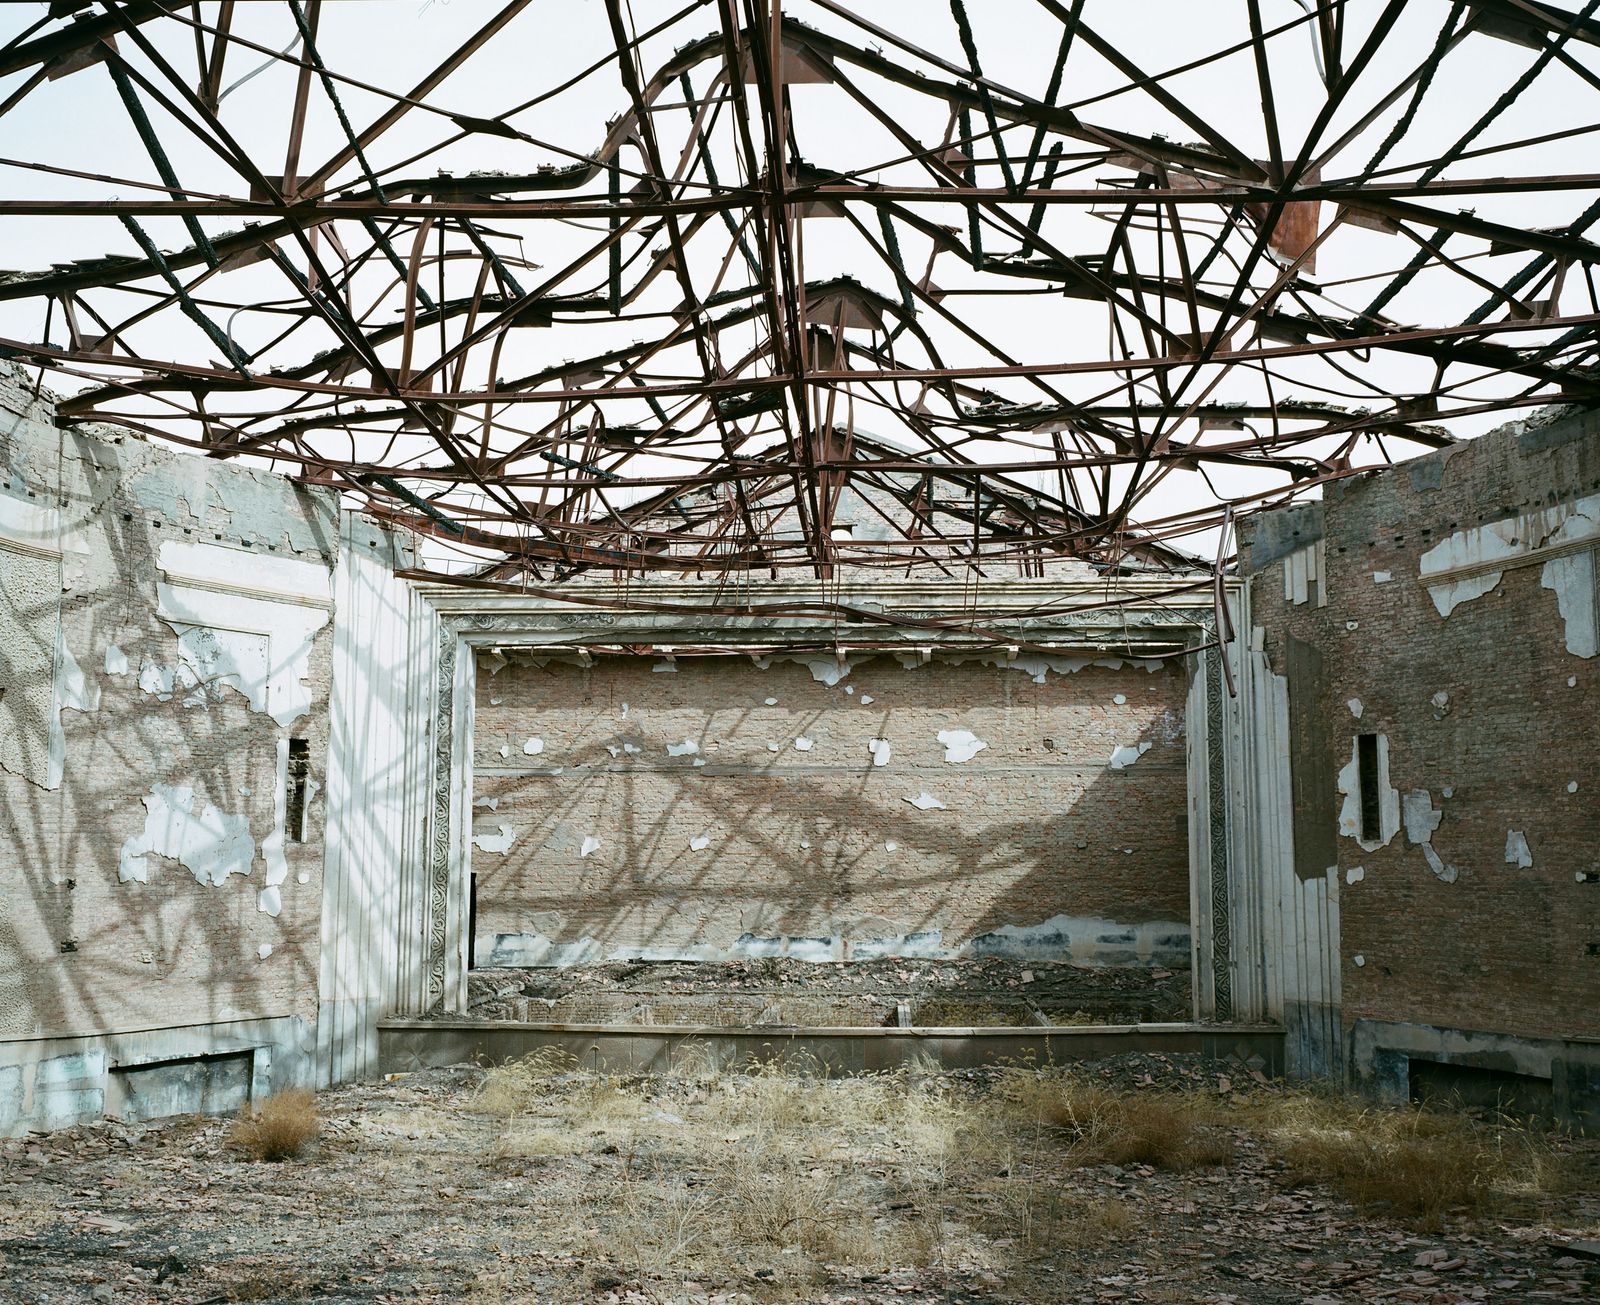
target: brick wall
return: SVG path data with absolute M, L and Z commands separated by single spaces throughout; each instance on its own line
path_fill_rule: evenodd
M 940 663 L 908 669 L 887 656 L 858 665 L 836 686 L 819 682 L 805 665 L 779 661 L 762 670 L 745 658 L 682 658 L 665 674 L 651 658 L 601 658 L 592 666 L 480 663 L 474 754 L 478 962 L 547 962 L 623 954 L 714 956 L 771 949 L 843 958 L 889 951 L 950 950 L 1003 929 L 1033 930 L 1022 939 L 1003 934 L 989 943 L 1090 961 L 1186 963 L 1188 907 L 1182 669 L 1094 668 L 1044 677 L 987 665 Z M 947 762 L 939 731 L 966 729 L 989 745 L 964 762 Z M 1148 747 L 1130 766 L 1109 767 L 1115 749 Z M 889 763 L 873 766 L 869 741 L 889 740 Z M 945 806 L 922 810 L 911 804 L 925 793 Z
M 286 841 L 287 874 L 277 917 L 259 910 L 267 869 L 263 845 L 274 828 L 280 739 L 304 738 L 315 783 L 324 775 L 331 620 L 314 639 L 305 682 L 311 710 L 282 726 L 229 685 L 176 686 L 170 694 L 148 691 L 180 664 L 177 635 L 157 614 L 158 551 L 166 540 L 211 544 L 237 557 L 236 581 L 247 585 L 265 558 L 295 558 L 325 567 L 333 564 L 335 504 L 329 495 L 294 488 L 278 477 L 160 449 L 124 432 L 61 432 L 16 373 L 0 375 L 0 446 L 6 462 L 5 506 L 13 514 L 59 507 L 66 543 L 61 563 L 0 543 L 6 691 L 0 713 L 0 1040 L 100 1033 L 266 1016 L 315 1017 L 322 853 L 322 802 L 313 795 L 302 842 Z M 176 858 L 148 854 L 148 883 L 119 878 L 124 846 L 145 829 L 145 798 L 159 785 L 193 789 L 195 811 L 215 806 L 214 826 L 242 817 L 253 851 L 246 874 L 203 884 Z M 39 746 L 48 744 L 52 677 L 61 675 L 60 645 L 83 672 L 78 705 L 58 712 L 64 751 L 58 785 L 47 787 Z
M 1254 565 L 1252 611 L 1275 671 L 1289 671 L 1291 638 L 1313 646 L 1323 662 L 1310 748 L 1294 765 L 1335 775 L 1350 763 L 1354 736 L 1368 731 L 1387 738 L 1389 779 L 1410 815 L 1381 848 L 1363 848 L 1357 831 L 1337 834 L 1345 1027 L 1365 1018 L 1546 1037 L 1596 1034 L 1600 971 L 1600 659 L 1578 654 L 1585 617 L 1580 584 L 1562 601 L 1577 618 L 1569 624 L 1547 579 L 1547 559 L 1556 555 L 1593 568 L 1582 499 L 1600 493 L 1600 427 L 1591 415 L 1520 424 L 1395 469 L 1331 486 L 1322 507 L 1266 519 L 1255 528 L 1243 556 Z M 1326 605 L 1285 600 L 1285 568 L 1304 570 L 1320 529 Z M 1426 556 L 1430 572 L 1447 563 L 1478 579 L 1443 596 L 1460 599 L 1446 617 L 1421 574 Z M 1311 812 L 1297 812 L 1297 841 L 1308 818 L 1336 830 L 1342 797 L 1327 790 Z M 1533 864 L 1507 863 L 1510 832 L 1525 838 Z M 1482 558 L 1507 556 L 1506 569 L 1484 571 Z

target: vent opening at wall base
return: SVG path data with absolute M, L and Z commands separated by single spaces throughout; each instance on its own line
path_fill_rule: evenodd
M 308 741 L 303 738 L 290 738 L 286 774 L 286 836 L 291 842 L 306 842 L 306 813 L 310 762 Z
M 177 1058 L 111 1067 L 113 1086 L 122 1103 L 117 1113 L 132 1122 L 190 1114 L 221 1115 L 235 1114 L 252 1101 L 257 1056 L 253 1048 L 216 1054 Z
M 1358 763 L 1358 791 L 1360 806 L 1361 841 L 1369 843 L 1382 841 L 1380 798 L 1378 736 L 1372 733 L 1358 735 L 1357 759 Z
M 1455 1110 L 1463 1108 L 1490 1109 L 1510 1116 L 1548 1118 L 1555 1116 L 1552 1079 L 1507 1070 L 1411 1057 L 1408 1062 L 1410 1098 L 1414 1102 Z

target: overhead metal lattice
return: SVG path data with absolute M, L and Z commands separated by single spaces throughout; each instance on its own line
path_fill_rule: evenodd
M 1208 6 L 1057 0 L 909 5 L 835 0 L 365 5 L 225 2 L 11 6 L 0 63 L 4 248 L 26 268 L 0 274 L 0 352 L 52 376 L 63 422 L 113 421 L 219 457 L 252 458 L 347 492 L 355 504 L 428 535 L 424 569 L 489 584 L 602 568 L 825 575 L 838 565 L 904 567 L 917 558 L 1022 573 L 1063 557 L 1107 568 L 1163 568 L 1214 555 L 1226 519 L 1479 429 L 1533 404 L 1596 402 L 1598 174 L 1561 168 L 1590 156 L 1600 98 L 1598 0 L 1573 12 L 1523 0 L 1247 0 Z M 844 494 L 876 527 L 840 527 Z

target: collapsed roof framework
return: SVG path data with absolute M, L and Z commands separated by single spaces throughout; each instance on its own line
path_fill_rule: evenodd
M 1452 419 L 1600 395 L 1591 225 L 1600 217 L 1600 174 L 1506 175 L 1495 168 L 1548 141 L 1596 129 L 1579 115 L 1508 142 L 1494 125 L 1538 77 L 1560 71 L 1596 91 L 1597 0 L 1574 13 L 1523 0 L 1292 0 L 1240 0 L 1243 33 L 1164 71 L 1107 35 L 1086 0 L 1030 0 L 1051 26 L 1033 94 L 987 73 L 998 29 L 952 0 L 915 42 L 868 0 L 690 0 L 646 26 L 624 0 L 586 8 L 610 48 L 557 85 L 485 84 L 474 68 L 517 34 L 529 0 L 486 6 L 483 21 L 412 85 L 375 82 L 366 56 L 329 36 L 331 4 L 270 0 L 290 47 L 244 36 L 246 3 L 107 3 L 59 3 L 0 50 L 0 123 L 63 79 L 106 79 L 143 150 L 118 176 L 74 168 L 72 159 L 3 160 L 11 176 L 72 178 L 63 198 L 4 200 L 4 221 L 97 218 L 127 252 L 0 277 L 0 310 L 31 309 L 34 331 L 0 333 L 4 355 L 66 378 L 62 422 L 114 421 L 218 456 L 266 459 L 432 539 L 416 575 L 522 587 L 593 568 L 829 577 L 841 566 L 903 568 L 915 560 L 1025 575 L 1062 556 L 1109 569 L 1193 569 L 1184 541 L 1411 448 L 1449 443 Z M 1406 143 L 1441 68 L 1470 40 L 1507 40 L 1509 89 L 1486 87 L 1447 146 L 1419 160 Z M 279 160 L 251 152 L 225 100 L 239 80 L 267 69 L 292 101 Z M 1253 79 L 1258 122 L 1214 122 L 1183 79 L 1222 67 Z M 572 122 L 560 141 L 535 132 L 538 112 L 582 91 L 617 107 L 610 123 Z M 1315 279 L 1316 259 L 1356 233 L 1364 265 L 1334 288 Z M 834 521 L 847 484 L 882 515 L 884 528 L 851 538 Z M 1430 41 L 1394 66 L 1392 45 L 1404 9 L 1428 9 Z M 1117 128 L 1100 116 L 1133 103 L 1195 140 Z M 1534 221 L 1502 222 L 1462 206 L 1510 194 L 1533 206 Z M 1379 362 L 1427 367 L 1430 378 L 1395 394 Z M 461 150 L 489 142 L 508 166 L 462 172 Z M 1319 84 L 1286 74 L 1288 43 L 1314 57 Z M 817 155 L 845 124 L 856 152 L 847 164 Z M 553 362 L 525 343 L 545 332 L 576 356 Z M 1290 133 L 1281 106 L 1292 95 L 1311 129 Z M 1076 96 L 1086 61 L 1109 89 Z M 504 108 L 462 109 L 465 84 Z M 1006 333 L 993 326 L 1019 313 L 1040 326 Z M 198 150 L 207 160 L 202 181 L 179 175 Z M 307 114 L 336 124 L 318 141 Z M 1181 505 L 1158 492 L 1179 478 Z

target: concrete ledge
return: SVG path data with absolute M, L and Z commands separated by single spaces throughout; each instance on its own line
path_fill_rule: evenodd
M 761 1027 L 543 1024 L 506 1021 L 388 1020 L 378 1023 L 380 1071 L 393 1073 L 466 1062 L 495 1065 L 549 1047 L 562 1048 L 586 1067 L 605 1072 L 653 1073 L 671 1069 L 681 1056 L 725 1065 L 749 1059 L 780 1060 L 804 1057 L 835 1073 L 874 1072 L 930 1060 L 944 1068 L 965 1068 L 1004 1063 L 1060 1064 L 1131 1053 L 1197 1054 L 1216 1059 L 1258 1057 L 1266 1074 L 1282 1072 L 1284 1031 L 1279 1026 L 1189 1024 L 1092 1025 L 1051 1028 L 1003 1027 Z

